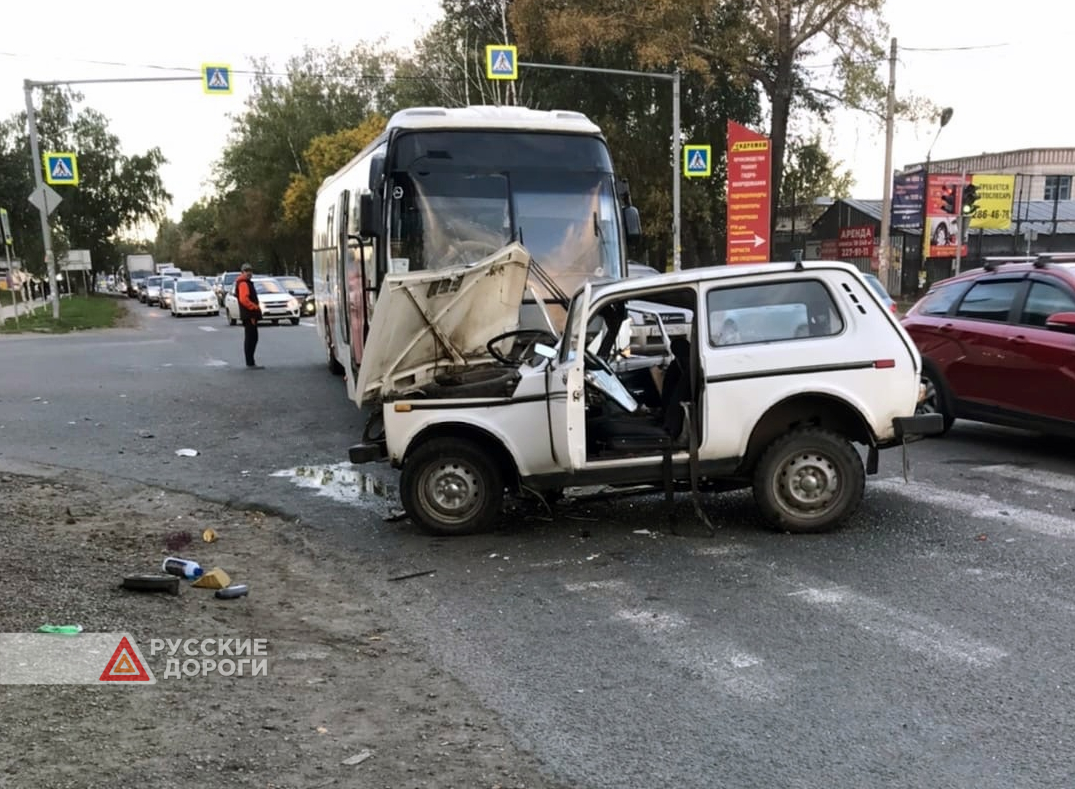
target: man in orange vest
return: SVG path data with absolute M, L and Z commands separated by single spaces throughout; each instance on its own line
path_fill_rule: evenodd
M 258 322 L 261 316 L 261 311 L 257 292 L 252 282 L 253 266 L 246 262 L 241 268 L 241 275 L 237 278 L 234 292 L 238 302 L 240 315 L 244 328 L 244 350 L 247 369 L 265 369 L 262 365 L 255 364 L 255 353 L 258 342 Z

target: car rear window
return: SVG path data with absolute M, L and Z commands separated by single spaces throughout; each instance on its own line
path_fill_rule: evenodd
M 821 337 L 839 334 L 844 328 L 843 320 L 826 287 L 815 279 L 715 289 L 706 294 L 709 317 L 709 333 L 712 344 L 722 346 L 779 341 L 807 337 Z

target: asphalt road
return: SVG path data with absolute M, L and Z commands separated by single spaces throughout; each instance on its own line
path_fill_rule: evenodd
M 710 538 L 693 518 L 689 500 L 678 500 L 681 536 L 670 533 L 660 497 L 577 502 L 551 521 L 538 509 L 516 507 L 502 530 L 483 536 L 438 540 L 385 517 L 395 506 L 395 473 L 383 468 L 361 476 L 346 463 L 346 449 L 361 429 L 341 379 L 329 375 L 312 325 L 264 327 L 258 357 L 265 371 L 242 369 L 241 331 L 220 318 L 172 320 L 166 312 L 130 303 L 144 326 L 75 336 L 0 338 L 0 468 L 19 459 L 96 470 L 235 503 L 272 509 L 316 525 L 324 542 L 354 557 L 354 579 L 340 594 L 377 594 L 393 605 L 401 626 L 429 648 L 429 658 L 467 683 L 557 780 L 580 788 L 725 787 L 1069 787 L 1074 785 L 1075 594 L 1071 582 L 1075 545 L 1075 443 L 963 422 L 946 437 L 911 446 L 912 483 L 903 483 L 898 450 L 886 452 L 856 520 L 838 533 L 807 537 L 776 534 L 763 529 L 748 494 L 706 497 L 719 531 Z M 391 576 L 426 570 L 436 573 L 393 583 Z M 197 457 L 178 457 L 182 448 L 198 449 Z

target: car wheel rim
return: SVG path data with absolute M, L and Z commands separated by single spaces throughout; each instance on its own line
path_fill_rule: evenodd
M 472 466 L 456 459 L 446 459 L 428 467 L 419 480 L 418 493 L 423 508 L 436 514 L 438 520 L 448 523 L 460 523 L 472 516 L 483 504 L 484 493 L 479 476 Z
M 839 470 L 832 458 L 823 453 L 815 451 L 804 452 L 798 451 L 787 457 L 780 465 L 774 480 L 776 498 L 786 510 L 798 516 L 817 517 L 824 515 L 835 505 L 841 491 L 841 480 Z
M 923 376 L 920 381 L 925 388 L 925 397 L 919 405 L 916 413 L 923 414 L 942 413 L 939 404 L 939 397 L 936 385 L 929 377 Z

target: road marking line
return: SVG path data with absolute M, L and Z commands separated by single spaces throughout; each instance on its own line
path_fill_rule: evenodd
M 987 666 L 1007 656 L 1004 651 L 979 641 L 953 633 L 942 625 L 921 615 L 899 611 L 871 598 L 841 586 L 826 588 L 808 588 L 789 593 L 788 596 L 830 610 L 846 619 L 861 630 L 890 638 L 910 650 L 933 657 L 942 657 L 979 666 Z
M 1041 470 L 1037 470 L 1008 464 L 996 464 L 975 467 L 970 470 L 974 472 L 997 474 L 1012 480 L 1032 485 L 1038 485 L 1069 493 L 1075 493 L 1075 476 Z
M 618 607 L 611 612 L 612 618 L 631 626 L 638 636 L 652 644 L 671 660 L 689 672 L 709 678 L 730 694 L 749 701 L 776 700 L 791 684 L 790 677 L 765 664 L 763 659 L 728 641 L 717 641 L 714 632 L 691 626 L 690 620 L 677 612 L 649 608 L 641 609 L 631 606 L 630 601 L 642 597 L 642 593 L 620 579 L 563 584 L 567 591 L 579 593 L 596 592 Z M 668 637 L 669 632 L 676 632 L 673 638 Z
M 998 502 L 985 494 L 975 495 L 937 487 L 919 482 L 904 483 L 899 477 L 874 481 L 870 487 L 905 497 L 913 501 L 957 511 L 972 518 L 984 520 L 1000 520 L 1011 526 L 1032 531 L 1049 536 L 1067 538 L 1075 538 L 1075 518 Z
M 215 327 L 204 325 L 200 325 L 198 328 L 203 331 L 210 332 L 215 332 L 219 330 Z

